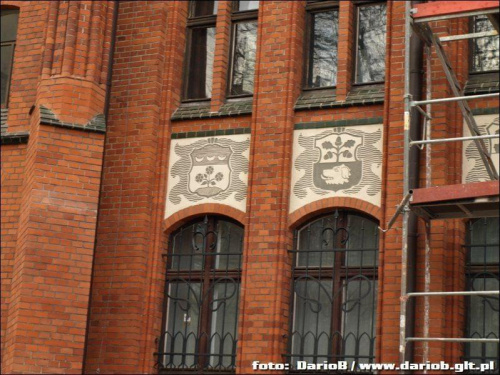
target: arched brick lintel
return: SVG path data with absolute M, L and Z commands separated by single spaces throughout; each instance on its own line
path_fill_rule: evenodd
M 208 214 L 222 215 L 233 219 L 245 226 L 245 213 L 230 206 L 224 204 L 212 203 L 205 203 L 192 206 L 179 211 L 164 220 L 163 225 L 164 232 L 168 234 L 185 224 L 195 217 Z
M 319 200 L 308 204 L 296 210 L 289 215 L 288 224 L 291 229 L 295 229 L 315 216 L 328 212 L 336 208 L 343 208 L 361 212 L 369 215 L 380 221 L 382 209 L 368 202 L 356 198 L 344 197 L 332 197 Z

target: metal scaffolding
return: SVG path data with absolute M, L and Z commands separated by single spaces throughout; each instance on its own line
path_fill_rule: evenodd
M 499 34 L 498 5 L 497 1 L 480 1 L 449 5 L 456 2 L 437 1 L 412 6 L 411 2 L 406 2 L 405 39 L 405 73 L 404 120 L 404 174 L 403 199 L 384 231 L 389 230 L 399 214 L 403 214 L 400 316 L 400 336 L 399 357 L 401 363 L 408 359 L 407 346 L 410 342 L 423 341 L 423 362 L 428 361 L 428 342 L 434 341 L 453 342 L 478 342 L 499 343 L 499 339 L 483 338 L 463 338 L 429 337 L 429 325 L 430 297 L 457 296 L 498 296 L 500 291 L 430 291 L 430 249 L 431 219 L 473 218 L 498 215 L 499 200 L 498 189 L 498 173 L 484 140 L 500 136 L 481 134 L 467 101 L 494 97 L 498 94 L 490 94 L 465 96 L 441 43 L 493 36 Z M 491 181 L 467 184 L 432 187 L 431 180 L 432 167 L 431 160 L 431 145 L 437 143 L 473 141 L 478 150 L 486 171 Z M 423 292 L 409 292 L 408 277 L 409 254 L 408 250 L 409 236 L 409 219 L 412 212 L 426 221 L 425 230 L 425 275 Z M 456 102 L 462 114 L 471 135 L 466 137 L 431 139 L 432 122 L 431 105 L 437 103 Z M 437 36 L 430 27 L 430 22 L 462 17 L 471 17 L 485 14 L 493 25 L 494 31 L 447 36 Z M 410 61 L 416 56 L 411 56 L 410 41 L 412 34 L 417 35 L 424 44 L 427 58 L 426 96 L 424 100 L 414 101 L 411 94 L 410 79 Z M 432 78 L 431 73 L 431 50 L 436 53 L 451 89 L 453 96 L 449 98 L 431 99 Z M 410 147 L 426 148 L 425 153 L 426 182 L 425 187 L 413 190 L 410 187 Z M 408 313 L 408 304 L 410 300 L 418 297 L 424 297 L 423 337 L 409 337 L 408 332 Z M 412 116 L 422 115 L 424 119 L 423 138 L 419 140 L 411 139 Z

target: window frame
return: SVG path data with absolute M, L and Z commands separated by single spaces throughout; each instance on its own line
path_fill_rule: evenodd
M 5 102 L 0 104 L 1 109 L 8 109 L 9 106 L 10 92 L 15 55 L 16 46 L 18 38 L 18 34 L 20 14 L 20 8 L 7 6 L 1 6 L 0 12 L 7 11 L 12 11 L 17 13 L 17 25 L 15 35 L 15 39 L 12 40 L 0 41 L 0 49 L 3 48 L 8 47 L 12 50 L 11 55 L 10 67 L 7 82 L 6 81 Z
M 256 9 L 238 11 L 238 5 L 239 1 L 231 1 L 231 32 L 228 64 L 227 75 L 226 99 L 251 98 L 254 94 L 241 94 L 235 95 L 231 94 L 233 83 L 234 54 L 236 41 L 236 34 L 237 24 L 255 21 L 257 24 L 257 32 L 256 38 L 258 38 L 258 14 L 262 1 L 259 3 L 259 7 Z M 254 70 L 254 86 L 255 84 L 255 68 Z M 258 43 L 256 43 L 256 54 L 257 52 Z M 256 60 L 256 66 L 257 64 L 257 58 Z
M 243 255 L 244 226 L 238 222 L 228 217 L 217 215 L 205 215 L 205 217 L 197 217 L 185 223 L 169 235 L 168 253 L 163 255 L 166 259 L 165 266 L 166 271 L 161 331 L 162 335 L 158 341 L 158 354 L 157 362 L 160 373 L 176 373 L 181 370 L 190 373 L 210 373 L 214 371 L 221 373 L 234 373 L 236 366 L 236 352 L 230 355 L 232 359 L 231 367 L 225 368 L 219 364 L 213 367 L 209 364 L 212 357 L 228 357 L 228 354 L 210 353 L 211 342 L 208 338 L 212 334 L 214 311 L 210 309 L 210 305 L 214 300 L 210 291 L 214 292 L 218 279 L 231 279 L 237 283 L 238 287 L 236 294 L 236 330 L 233 345 L 234 349 L 238 341 L 239 305 L 240 305 Z M 182 359 L 183 364 L 176 367 L 164 367 L 164 362 L 167 366 L 170 364 L 174 365 L 175 357 L 179 353 L 173 354 L 165 350 L 167 343 L 167 335 L 170 321 L 169 314 L 171 299 L 168 294 L 170 286 L 185 279 L 189 283 L 200 284 L 200 293 L 205 294 L 209 297 L 198 306 L 199 310 L 196 345 L 193 353 L 187 352 L 180 354 L 186 357 L 194 356 L 194 364 L 188 367 L 186 358 Z M 205 236 L 203 240 L 204 249 L 200 255 L 184 254 L 188 257 L 202 256 L 202 265 L 200 269 L 192 269 L 192 257 L 190 267 L 186 269 L 179 267 L 172 267 L 175 257 L 180 260 L 183 255 L 178 253 L 174 257 L 174 238 L 183 231 L 200 224 L 205 225 Z M 218 237 L 217 226 L 220 221 L 234 225 L 241 229 L 242 235 L 239 252 L 232 252 L 228 256 L 228 264 L 230 256 L 238 257 L 240 267 L 234 268 L 227 267 L 219 269 L 215 266 L 217 254 L 217 243 Z M 193 233 L 193 245 L 196 240 Z M 210 234 L 213 238 L 210 244 Z M 215 234 L 216 241 L 212 241 Z M 224 314 L 223 320 L 227 319 Z M 169 357 L 171 362 L 167 362 Z
M 351 78 L 352 86 L 358 86 L 375 85 L 385 83 L 387 77 L 384 78 L 384 80 L 365 82 L 357 82 L 356 78 L 358 70 L 358 60 L 359 34 L 359 8 L 369 6 L 374 6 L 382 4 L 385 4 L 387 10 L 387 1 L 373 0 L 358 0 L 353 2 L 354 8 L 354 20 L 353 24 L 354 28 L 354 46 L 353 50 L 352 63 Z M 384 53 L 384 69 L 386 68 L 387 50 L 387 12 L 386 15 L 386 47 Z
M 465 269 L 466 291 L 472 290 L 472 284 L 475 280 L 480 279 L 484 280 L 496 278 L 498 281 L 500 273 L 500 263 L 490 262 L 485 261 L 480 263 L 473 263 L 471 257 L 472 253 L 471 248 L 483 248 L 486 257 L 486 248 L 492 246 L 500 247 L 500 241 L 493 242 L 489 242 L 486 227 L 484 231 L 484 236 L 480 243 L 473 243 L 473 235 L 474 225 L 483 221 L 487 227 L 487 218 L 478 218 L 467 222 L 466 239 L 466 243 L 464 247 L 466 250 Z M 471 343 L 465 343 L 463 351 L 463 359 L 472 362 L 479 359 L 483 364 L 486 361 L 497 361 L 497 366 L 500 362 L 500 344 L 497 344 L 497 357 L 480 357 L 471 356 Z M 470 329 L 471 311 L 472 296 L 468 296 L 465 302 L 466 310 L 464 326 L 465 337 L 471 337 Z M 481 347 L 483 355 L 487 345 L 494 345 L 496 344 L 478 343 Z M 473 298 L 481 298 L 485 300 L 489 297 L 479 297 L 477 296 Z M 491 332 L 485 337 L 491 337 L 490 335 L 495 332 Z M 486 323 L 483 320 L 483 325 Z
M 468 70 L 468 74 L 471 75 L 478 75 L 496 73 L 500 72 L 500 64 L 498 69 L 493 70 L 481 71 L 473 70 L 474 62 L 474 57 L 475 49 L 474 47 L 475 39 L 470 39 L 468 45 L 469 50 L 468 57 L 468 63 L 469 61 Z M 474 27 L 475 29 L 475 20 L 476 16 L 470 18 L 469 23 L 469 32 L 471 33 L 475 32 Z M 491 37 L 489 38 L 495 38 L 493 37 L 495 36 Z M 490 23 L 491 25 L 491 21 L 489 21 Z
M 330 331 L 329 336 L 334 338 L 336 332 L 341 332 L 341 338 L 345 339 L 342 327 L 346 315 L 342 311 L 342 305 L 345 298 L 346 290 L 343 286 L 343 281 L 350 277 L 358 275 L 366 276 L 370 281 L 374 282 L 375 288 L 373 292 L 373 310 L 374 316 L 372 324 L 373 342 L 375 342 L 377 335 L 376 311 L 379 297 L 378 293 L 380 237 L 378 231 L 375 231 L 376 239 L 376 249 L 366 248 L 361 249 L 374 252 L 374 261 L 372 265 L 346 266 L 345 260 L 349 250 L 346 243 L 342 243 L 346 238 L 345 234 L 335 240 L 335 247 L 331 250 L 333 254 L 332 266 L 325 267 L 321 266 L 298 265 L 300 251 L 299 244 L 301 231 L 306 230 L 319 220 L 338 215 L 335 226 L 336 229 L 349 227 L 349 216 L 352 215 L 377 225 L 377 220 L 362 212 L 340 208 L 332 212 L 312 218 L 294 231 L 294 250 L 290 251 L 292 257 L 289 308 L 289 324 L 287 338 L 287 351 L 284 357 L 286 362 L 290 364 L 289 373 L 300 372 L 300 370 L 293 369 L 293 358 L 302 357 L 311 357 L 311 354 L 299 354 L 293 353 L 293 338 L 296 315 L 296 293 L 295 282 L 306 275 L 321 276 L 319 281 L 332 280 L 332 297 L 335 297 L 336 291 L 341 290 L 340 298 L 331 301 Z M 328 357 L 328 361 L 332 362 L 355 357 L 357 361 L 360 356 L 341 354 L 342 345 L 336 337 L 331 344 L 331 351 L 326 355 L 315 354 L 319 357 L 312 360 L 319 363 L 319 358 Z M 373 351 L 368 361 L 375 362 L 375 344 L 373 344 Z M 343 221 L 344 225 L 337 226 L 337 223 Z
M 306 20 L 304 44 L 303 57 L 304 60 L 302 86 L 302 91 L 307 91 L 330 90 L 335 89 L 337 85 L 318 87 L 309 87 L 308 84 L 311 67 L 312 57 L 311 59 L 312 51 L 312 44 L 313 24 L 312 17 L 314 13 L 319 13 L 333 10 L 338 12 L 338 22 L 340 22 L 340 5 L 338 0 L 318 1 L 306 1 Z M 337 36 L 337 56 L 338 54 L 338 34 Z M 337 76 L 338 74 L 338 61 L 337 63 Z
M 211 15 L 198 16 L 194 16 L 194 9 L 196 5 L 196 0 L 190 0 L 188 6 L 188 15 L 186 27 L 186 44 L 183 68 L 183 72 L 182 103 L 201 102 L 210 102 L 213 94 L 207 98 L 190 98 L 188 93 L 190 80 L 193 75 L 190 69 L 192 55 L 193 37 L 193 30 L 198 29 L 207 29 L 213 27 L 216 32 L 217 13 L 219 9 L 217 9 L 217 12 Z

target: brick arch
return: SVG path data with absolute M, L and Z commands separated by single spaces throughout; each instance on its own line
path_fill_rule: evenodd
M 290 228 L 294 229 L 316 216 L 330 211 L 336 208 L 344 208 L 364 213 L 369 215 L 380 221 L 382 209 L 368 202 L 359 199 L 347 197 L 332 197 L 319 200 L 308 204 L 296 210 L 289 215 L 288 222 Z
M 212 203 L 206 203 L 189 207 L 175 213 L 163 221 L 163 231 L 168 234 L 185 224 L 195 217 L 208 214 L 222 215 L 233 219 L 245 226 L 245 213 L 230 206 L 224 204 Z

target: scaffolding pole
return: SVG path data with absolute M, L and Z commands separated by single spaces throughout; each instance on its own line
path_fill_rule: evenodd
M 441 15 L 432 16 L 433 11 L 428 8 L 417 16 L 416 13 L 429 5 L 421 5 L 421 9 L 411 9 L 411 2 L 406 2 L 405 9 L 404 91 L 404 129 L 403 133 L 404 145 L 403 194 L 405 198 L 412 195 L 410 188 L 410 148 L 415 145 L 422 147 L 427 146 L 425 158 L 425 188 L 432 188 L 431 145 L 437 143 L 467 141 L 474 141 L 487 172 L 492 180 L 498 180 L 498 174 L 483 140 L 497 138 L 499 135 L 481 135 L 467 101 L 471 100 L 497 97 L 497 93 L 477 95 L 464 96 L 451 65 L 441 43 L 474 38 L 497 35 L 499 24 L 495 25 L 496 32 L 476 33 L 450 36 L 438 38 L 426 23 L 432 20 L 442 20 L 488 13 L 490 19 L 497 20 L 491 15 L 498 12 L 498 7 L 487 1 L 483 5 L 484 9 L 477 3 L 467 3 L 464 10 L 449 9 L 449 14 L 440 9 Z M 399 339 L 399 359 L 401 364 L 408 359 L 407 344 L 411 342 L 423 342 L 423 363 L 427 362 L 429 355 L 429 342 L 486 343 L 500 343 L 498 338 L 457 338 L 429 337 L 430 315 L 430 298 L 438 296 L 480 296 L 484 298 L 500 295 L 500 291 L 470 291 L 430 292 L 431 276 L 431 223 L 429 218 L 425 223 L 425 245 L 424 292 L 409 292 L 408 278 L 409 246 L 409 223 L 413 197 L 409 201 L 404 198 L 390 224 L 399 213 L 403 213 L 402 234 L 401 269 L 400 324 Z M 467 137 L 431 139 L 432 103 L 456 102 L 472 135 Z M 414 32 L 426 43 L 426 100 L 413 101 L 410 83 L 410 65 L 411 57 L 410 40 Z M 453 93 L 453 97 L 448 98 L 432 99 L 432 72 L 431 49 L 433 45 Z M 414 322 L 408 322 L 408 302 L 413 297 L 424 297 L 424 314 L 423 337 L 408 337 L 409 324 Z M 410 139 L 413 107 L 423 115 L 424 123 L 424 134 L 422 140 L 414 141 Z M 425 106 L 425 111 L 421 106 Z
M 410 192 L 409 183 L 410 133 L 410 115 L 411 110 L 410 83 L 410 42 L 412 30 L 411 27 L 411 1 L 405 2 L 405 27 L 404 84 L 404 145 L 403 192 L 403 196 L 407 196 Z M 406 359 L 407 342 L 406 337 L 407 323 L 407 311 L 408 299 L 405 297 L 408 292 L 408 257 L 409 223 L 410 211 L 407 205 L 403 209 L 402 237 L 401 270 L 401 294 L 403 298 L 400 299 L 400 331 L 399 360 L 402 364 Z

